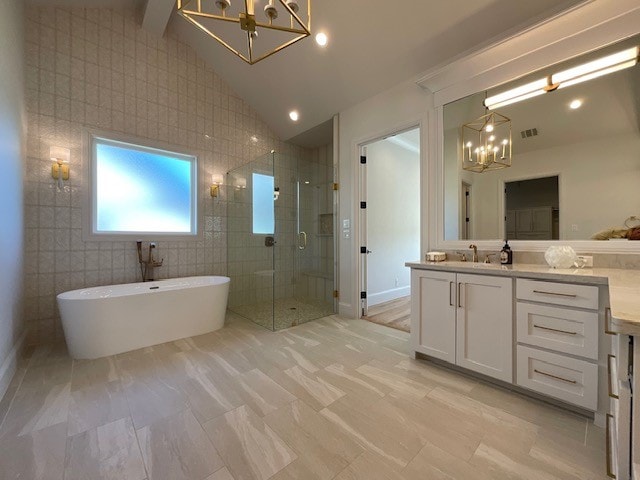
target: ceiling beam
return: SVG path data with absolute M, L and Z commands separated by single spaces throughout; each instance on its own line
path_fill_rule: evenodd
M 174 8 L 175 0 L 147 0 L 142 23 L 142 27 L 149 32 L 159 37 L 162 37 L 164 33 Z

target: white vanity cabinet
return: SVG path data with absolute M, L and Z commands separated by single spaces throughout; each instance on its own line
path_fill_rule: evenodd
M 599 291 L 597 286 L 582 285 L 517 278 L 516 283 L 517 311 L 517 344 L 516 351 L 517 374 L 516 383 L 523 387 L 593 411 L 598 410 L 599 308 Z
M 638 435 L 632 435 L 632 419 L 637 413 L 634 403 L 638 400 L 632 395 L 633 368 L 629 367 L 634 364 L 634 352 L 628 335 L 609 333 L 612 337 L 611 353 L 607 359 L 607 389 L 609 400 L 609 406 L 606 416 L 606 461 L 607 475 L 611 478 L 628 480 L 631 476 L 631 458 L 640 458 L 640 449 L 636 442 L 631 440 Z M 607 311 L 607 322 L 609 316 Z
M 488 376 L 512 383 L 513 346 L 512 279 L 494 276 L 444 272 L 414 269 L 412 273 L 412 338 L 414 350 Z

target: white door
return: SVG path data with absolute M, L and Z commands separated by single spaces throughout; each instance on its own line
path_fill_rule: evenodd
M 460 366 L 508 382 L 512 382 L 513 336 L 512 279 L 480 275 L 458 274 L 457 277 L 459 297 L 457 303 L 456 363 Z
M 438 272 L 413 269 L 412 274 L 411 323 L 411 334 L 414 350 L 452 363 L 456 362 L 456 273 Z

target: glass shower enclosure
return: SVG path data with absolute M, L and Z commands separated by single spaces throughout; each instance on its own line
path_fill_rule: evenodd
M 333 166 L 329 159 L 321 157 L 304 159 L 272 152 L 229 172 L 227 176 L 228 199 L 227 222 L 228 274 L 231 278 L 229 301 L 230 310 L 256 323 L 274 331 L 308 322 L 334 313 L 334 215 Z

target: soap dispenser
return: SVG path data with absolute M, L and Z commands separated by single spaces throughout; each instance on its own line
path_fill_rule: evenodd
M 502 249 L 500 253 L 500 263 L 503 265 L 511 265 L 513 260 L 513 253 L 508 243 L 508 240 L 505 240 L 505 244 Z

